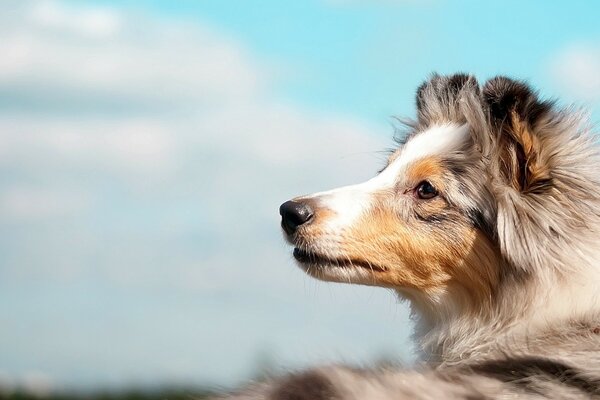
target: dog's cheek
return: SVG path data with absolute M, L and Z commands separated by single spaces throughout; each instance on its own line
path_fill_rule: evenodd
M 439 249 L 437 253 L 438 263 L 449 278 L 447 284 L 460 286 L 468 292 L 473 298 L 486 298 L 490 296 L 499 282 L 499 266 L 498 261 L 500 257 L 498 248 L 489 240 L 485 234 L 478 229 L 470 225 L 465 221 L 454 223 L 445 229 L 446 233 L 435 239 L 431 245 Z
M 360 259 L 384 267 L 387 271 L 374 275 L 375 284 L 388 287 L 409 287 L 417 289 L 423 289 L 442 284 L 450 278 L 444 271 L 439 261 L 440 255 L 440 248 L 448 244 L 443 242 L 437 243 L 426 222 L 414 220 L 410 221 L 404 220 L 396 213 L 388 208 L 380 208 L 371 213 L 360 221 L 348 234 L 344 241 L 344 253 L 353 258 Z

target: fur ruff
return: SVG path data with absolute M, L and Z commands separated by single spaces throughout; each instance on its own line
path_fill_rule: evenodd
M 600 397 L 600 265 L 600 154 L 595 137 L 581 112 L 571 109 L 559 109 L 552 102 L 544 101 L 525 83 L 502 77 L 493 78 L 481 86 L 472 76 L 458 74 L 450 76 L 434 75 L 418 89 L 416 101 L 418 114 L 416 120 L 407 122 L 408 133 L 402 140 L 402 146 L 433 126 L 448 124 L 469 127 L 470 143 L 449 156 L 444 162 L 457 177 L 463 202 L 457 205 L 473 224 L 493 245 L 493 270 L 486 279 L 486 290 L 476 297 L 468 287 L 449 284 L 425 295 L 420 288 L 394 287 L 400 297 L 410 301 L 416 322 L 415 339 L 422 349 L 422 361 L 412 369 L 395 368 L 363 370 L 339 366 L 321 367 L 254 385 L 226 398 L 254 400 L 337 399 L 486 399 L 541 398 L 572 399 Z

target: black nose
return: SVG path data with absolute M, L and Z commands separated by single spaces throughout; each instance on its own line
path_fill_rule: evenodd
M 296 231 L 298 227 L 308 222 L 313 216 L 313 211 L 307 203 L 294 201 L 287 201 L 281 205 L 279 210 L 282 217 L 282 226 L 286 233 L 291 235 Z

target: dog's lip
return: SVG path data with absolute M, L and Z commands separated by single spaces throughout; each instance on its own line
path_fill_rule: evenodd
M 369 263 L 368 262 L 351 258 L 347 259 L 342 259 L 332 258 L 310 251 L 303 250 L 296 247 L 293 252 L 294 258 L 299 262 L 305 264 L 324 266 L 347 267 L 345 268 L 359 267 L 374 272 L 384 272 L 386 269 L 378 265 Z

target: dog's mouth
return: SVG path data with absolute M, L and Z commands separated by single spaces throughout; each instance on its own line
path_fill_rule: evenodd
M 321 267 L 325 268 L 329 267 L 348 268 L 354 268 L 356 267 L 368 270 L 372 272 L 383 272 L 387 270 L 384 267 L 361 260 L 350 258 L 332 258 L 313 252 L 300 249 L 296 247 L 293 252 L 293 255 L 296 260 L 302 264 Z

